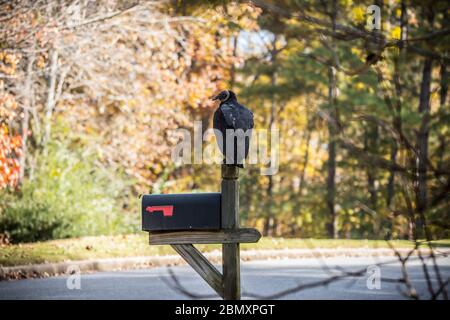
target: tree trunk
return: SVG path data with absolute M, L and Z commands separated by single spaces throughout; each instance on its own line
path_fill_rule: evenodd
M 46 106 L 45 113 L 45 122 L 44 137 L 43 144 L 44 146 L 49 142 L 51 134 L 51 122 L 54 109 L 55 105 L 55 96 L 57 75 L 58 59 L 58 53 L 54 48 L 51 53 L 50 62 L 50 70 L 48 82 L 48 89 Z
M 232 56 L 233 54 L 233 60 L 230 71 L 230 87 L 233 91 L 235 85 L 236 79 L 236 71 L 235 62 L 237 55 L 237 49 L 238 39 L 239 33 L 238 33 L 234 35 L 233 42 L 233 51 Z
M 33 99 L 32 97 L 33 93 L 33 67 L 35 60 L 35 54 L 31 52 L 29 58 L 28 56 L 27 72 L 25 84 L 25 89 L 24 96 L 25 98 L 23 112 L 24 115 L 22 119 L 22 153 L 19 160 L 20 164 L 19 180 L 19 184 L 23 181 L 25 174 L 26 161 L 28 152 L 27 146 L 29 131 L 29 125 L 30 111 L 32 107 L 32 103 Z
M 442 62 L 440 69 L 440 90 L 439 94 L 440 96 L 440 102 L 439 109 L 440 107 L 440 112 L 444 112 L 446 100 L 448 92 L 448 77 L 447 66 Z M 438 171 L 443 171 L 445 168 L 445 159 L 444 157 L 446 153 L 446 145 L 447 139 L 445 134 L 438 134 L 439 146 L 437 152 L 437 159 L 438 157 L 437 167 Z
M 372 166 L 367 166 L 367 183 L 368 187 L 370 208 L 375 211 L 377 210 L 377 190 L 375 182 L 376 182 L 376 168 Z M 368 153 L 374 154 L 377 148 L 378 136 L 378 129 L 377 125 L 370 125 L 366 132 L 365 143 L 365 148 Z
M 306 148 L 303 160 L 302 169 L 300 175 L 299 187 L 298 194 L 300 198 L 302 196 L 302 192 L 304 188 L 305 184 L 306 169 L 308 164 L 309 158 L 309 151 L 311 136 L 311 130 L 308 125 L 306 134 L 305 141 Z
M 335 199 L 336 187 L 335 183 L 336 167 L 336 137 L 338 133 L 336 126 L 338 122 L 337 115 L 337 101 L 336 78 L 336 69 L 333 65 L 328 68 L 328 97 L 330 114 L 332 114 L 332 121 L 328 121 L 328 132 L 329 136 L 328 147 L 327 176 L 327 195 L 326 197 L 327 209 L 329 217 L 329 221 L 327 225 L 327 230 L 329 238 L 338 238 L 337 221 L 335 209 Z M 332 17 L 333 33 L 336 28 L 337 6 L 336 0 L 334 0 L 333 3 Z M 335 56 L 333 40 L 330 40 L 331 42 L 330 46 L 333 50 L 332 54 Z
M 400 80 L 400 58 L 404 58 L 403 41 L 399 46 L 400 51 L 398 56 L 394 57 L 394 70 L 395 100 L 395 107 L 392 124 L 394 129 L 398 132 L 402 132 L 402 122 L 401 115 L 402 107 L 401 100 L 402 92 L 402 88 Z M 392 203 L 393 198 L 395 193 L 395 170 L 390 170 L 388 181 L 387 189 L 386 198 L 387 207 L 390 208 Z M 401 3 L 400 30 L 401 30 L 400 39 L 405 41 L 407 33 L 407 28 L 406 5 L 404 0 L 402 0 Z M 391 145 L 390 159 L 392 163 L 396 163 L 399 150 L 397 141 L 393 141 Z
M 418 223 L 417 227 L 421 227 L 425 222 L 423 218 L 427 207 L 427 169 L 428 149 L 429 131 L 430 109 L 430 89 L 431 83 L 432 59 L 426 58 L 424 62 L 420 95 L 419 106 L 418 110 L 422 118 L 421 124 L 417 138 L 417 148 L 418 152 L 417 163 L 417 178 L 416 201 L 416 207 L 421 221 Z
M 377 208 L 378 193 L 376 184 L 377 176 L 377 171 L 375 166 L 368 165 L 366 169 L 367 181 L 367 188 L 369 196 L 369 206 L 372 211 L 376 213 L 373 217 L 373 234 L 375 237 L 379 236 L 382 219 L 379 215 Z M 364 139 L 364 150 L 369 154 L 375 154 L 377 149 L 378 139 L 378 126 L 375 124 L 368 124 Z
M 275 231 L 276 226 L 275 221 L 273 210 L 273 189 L 274 185 L 273 180 L 273 175 L 268 175 L 269 180 L 266 192 L 268 207 L 268 215 L 266 223 L 266 235 L 273 236 Z M 276 77 L 277 77 L 275 69 L 276 62 L 277 56 L 276 46 L 277 36 L 275 35 L 273 40 L 271 54 L 271 64 L 274 69 L 271 75 L 271 86 L 274 88 L 276 84 Z M 276 102 L 274 94 L 272 94 L 271 101 L 270 115 L 269 122 L 269 128 L 272 128 L 275 121 Z
M 337 231 L 335 227 L 336 222 L 335 201 L 335 196 L 336 188 L 335 184 L 336 164 L 336 137 L 337 131 L 334 123 L 330 122 L 328 124 L 329 141 L 328 145 L 327 178 L 327 207 L 329 216 L 328 231 L 328 236 L 331 238 L 337 238 Z M 332 107 L 335 99 L 334 95 L 335 87 L 335 74 L 336 72 L 334 67 L 331 67 L 329 71 L 329 102 Z
M 448 92 L 448 88 L 449 84 L 447 66 L 445 63 L 442 63 L 440 67 L 440 94 L 439 92 L 440 98 L 440 107 L 443 111 L 443 109 L 445 105 Z
M 390 208 L 392 203 L 393 198 L 395 193 L 395 171 L 391 168 L 389 175 L 386 194 L 386 203 L 388 208 Z M 391 145 L 390 159 L 391 163 L 396 163 L 398 150 L 397 144 L 394 140 Z

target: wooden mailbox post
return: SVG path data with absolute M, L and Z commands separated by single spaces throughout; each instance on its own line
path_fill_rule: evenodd
M 221 226 L 220 230 L 191 230 L 149 231 L 149 241 L 150 245 L 165 245 L 170 244 L 177 253 L 215 290 L 218 295 L 227 300 L 237 300 L 241 298 L 240 281 L 240 243 L 253 243 L 259 241 L 261 234 L 255 229 L 239 227 L 239 168 L 234 166 L 222 165 L 221 172 L 222 179 L 221 188 L 221 215 Z M 223 273 L 221 274 L 193 244 L 222 244 L 222 265 Z
M 222 165 L 222 179 L 221 188 L 222 196 L 221 200 L 222 216 L 222 229 L 234 231 L 239 230 L 239 183 L 238 178 L 239 172 L 239 168 L 234 166 L 230 166 Z M 223 278 L 223 297 L 227 300 L 235 300 L 240 299 L 240 246 L 239 242 L 222 244 Z

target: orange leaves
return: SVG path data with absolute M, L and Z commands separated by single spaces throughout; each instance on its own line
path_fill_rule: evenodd
M 64 100 L 56 101 L 57 116 L 75 132 L 84 132 L 88 137 L 86 144 L 90 143 L 99 150 L 103 161 L 111 167 L 126 168 L 127 172 L 146 185 L 153 183 L 162 173 L 162 168 L 171 166 L 170 153 L 173 143 L 170 139 L 170 131 L 180 127 L 189 128 L 193 118 L 207 119 L 215 105 L 207 98 L 226 87 L 235 67 L 242 59 L 234 47 L 233 40 L 241 28 L 257 28 L 256 19 L 260 9 L 247 4 L 229 4 L 227 11 L 221 14 L 220 9 L 204 8 L 193 17 L 181 17 L 158 10 L 154 4 L 141 4 L 139 10 L 131 10 L 107 19 L 102 18 L 122 9 L 121 1 L 114 1 L 108 7 L 90 4 L 88 10 L 83 3 L 78 7 L 82 15 L 71 6 L 62 5 L 57 9 L 48 11 L 45 4 L 35 4 L 28 13 L 15 12 L 17 17 L 0 26 L 0 38 L 5 39 L 8 46 L 20 49 L 25 48 L 23 61 L 19 63 L 20 56 L 14 56 L 9 52 L 0 54 L 0 74 L 12 74 L 5 81 L 7 90 L 3 91 L 0 80 L 0 125 L 5 124 L 3 128 L 26 130 L 20 108 L 15 101 L 16 88 L 26 88 L 28 62 L 33 60 L 31 81 L 33 100 L 17 99 L 21 103 L 36 102 L 33 106 L 38 122 L 45 107 L 42 102 L 47 100 L 49 90 L 47 78 L 51 69 L 49 52 L 58 51 L 56 70 L 60 94 L 55 95 L 56 100 L 64 95 Z M 19 167 L 16 160 L 20 152 L 21 142 L 11 132 L 2 131 L 2 151 L 2 178 L 1 187 L 15 183 Z M 42 124 L 37 123 L 33 129 L 39 137 Z M 51 118 L 53 126 L 56 122 L 56 114 Z
M 0 51 L 0 73 L 2 73 L 10 76 L 15 74 L 16 72 L 17 66 L 20 60 L 20 56 L 18 55 L 12 54 L 5 52 Z
M 15 111 L 17 108 L 17 103 L 13 95 L 3 92 L 0 89 L 0 124 L 7 121 L 11 121 L 15 116 Z
M 8 186 L 15 187 L 19 181 L 20 167 L 18 159 L 20 157 L 22 150 L 22 139 L 20 135 L 13 135 L 7 124 L 7 123 L 12 121 L 16 116 L 17 102 L 14 96 L 4 90 L 4 85 L 2 81 L 0 81 L 0 189 L 6 188 Z M 12 75 L 16 72 L 16 67 L 19 60 L 18 56 L 13 55 L 0 52 L 0 73 Z
M 46 63 L 46 57 L 45 59 L 44 55 L 40 55 L 36 60 L 36 65 L 38 69 L 43 69 L 45 67 Z
M 6 125 L 2 124 L 0 127 L 0 190 L 9 186 L 12 187 L 16 186 L 19 180 L 20 164 L 17 158 L 21 155 L 22 149 L 22 139 L 20 135 L 9 135 L 9 131 Z

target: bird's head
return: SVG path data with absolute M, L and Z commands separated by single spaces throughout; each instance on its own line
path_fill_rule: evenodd
M 234 92 L 230 90 L 224 90 L 219 93 L 219 94 L 212 98 L 213 101 L 218 100 L 221 102 L 224 102 L 231 99 L 236 99 L 236 96 Z

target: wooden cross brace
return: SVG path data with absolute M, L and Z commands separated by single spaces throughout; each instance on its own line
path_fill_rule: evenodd
M 256 242 L 260 239 L 261 235 L 256 229 L 248 228 L 241 228 L 243 229 L 212 231 L 180 231 L 170 232 L 162 231 L 149 233 L 149 243 L 152 245 L 163 245 L 170 244 L 173 248 L 223 299 L 240 299 L 239 252 L 239 243 L 252 243 Z M 216 244 L 221 242 L 223 246 L 223 268 L 224 274 L 223 276 L 193 244 Z M 225 297 L 225 290 L 227 290 L 227 294 Z M 230 245 L 232 247 L 225 248 Z M 234 251 L 235 247 L 238 250 Z
M 256 229 L 246 228 L 239 228 L 239 198 L 238 167 L 232 166 L 222 165 L 221 204 L 222 230 L 216 231 L 162 231 L 149 233 L 149 243 L 152 245 L 159 245 L 170 244 L 175 251 L 224 299 L 229 300 L 237 300 L 241 298 L 240 285 L 240 243 L 251 243 L 258 242 L 261 235 Z M 193 244 L 216 244 L 218 243 L 222 244 L 222 265 L 223 273 L 221 274 Z

